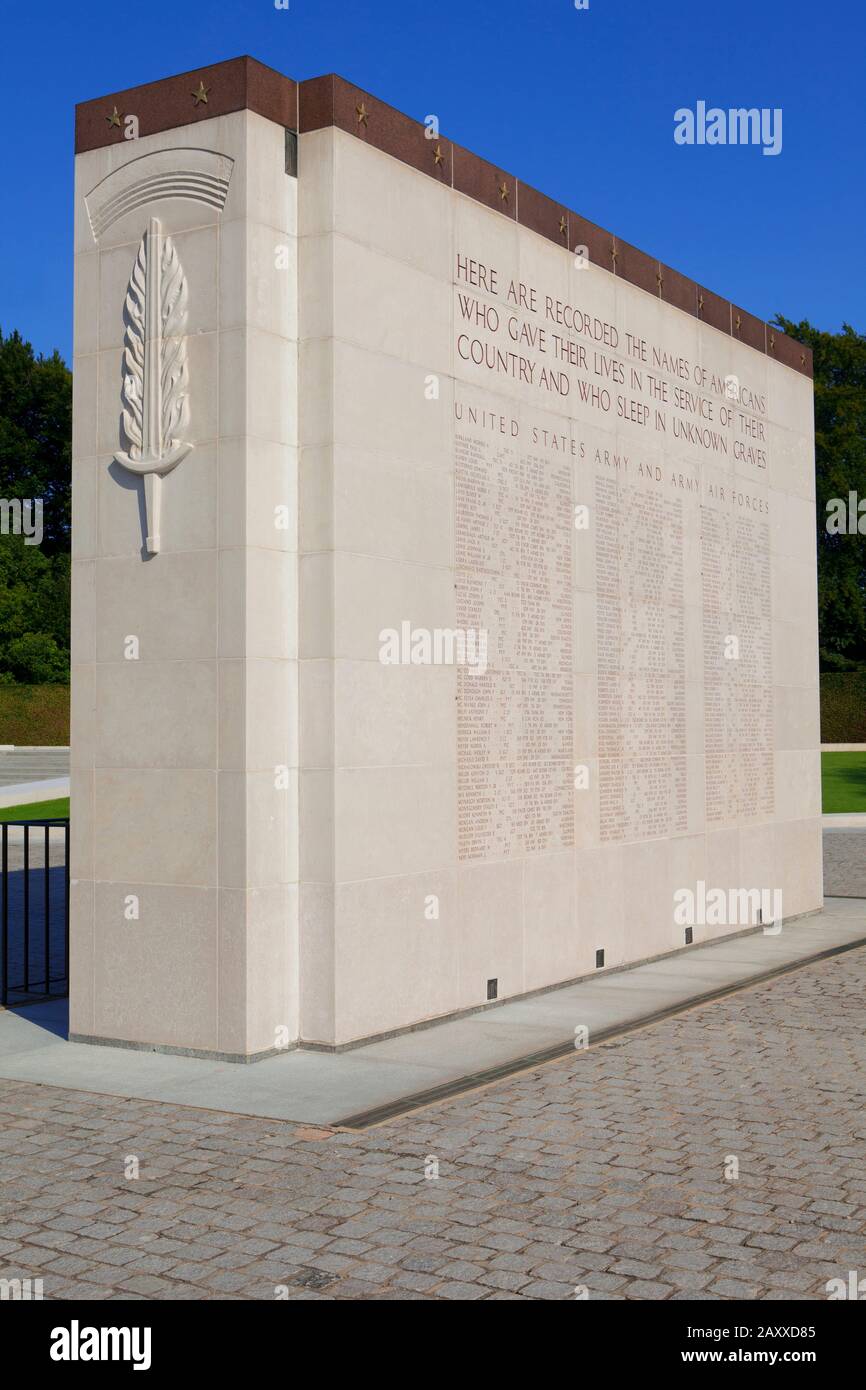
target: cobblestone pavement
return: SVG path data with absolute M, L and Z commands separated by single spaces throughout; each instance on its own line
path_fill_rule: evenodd
M 862 827 L 842 828 L 823 828 L 823 852 L 824 892 L 826 896 L 833 895 L 850 897 L 866 896 L 866 823 Z
M 866 1274 L 866 1042 L 863 1029 L 866 948 L 843 954 L 565 1059 L 362 1132 L 342 1133 L 240 1116 L 0 1081 L 0 1277 L 43 1277 L 45 1297 L 121 1298 L 570 1299 L 581 1285 L 592 1299 L 824 1299 L 827 1279 Z M 724 1176 L 732 1157 L 739 1161 L 739 1179 Z

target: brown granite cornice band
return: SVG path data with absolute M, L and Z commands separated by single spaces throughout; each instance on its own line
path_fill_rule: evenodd
M 585 254 L 591 263 L 609 271 L 614 271 L 615 262 L 612 257 L 611 250 L 614 240 L 610 233 L 570 210 L 568 216 L 572 251 L 582 248 L 586 248 Z
M 524 182 L 519 182 L 516 217 L 519 224 L 532 230 L 567 249 L 571 249 L 571 240 L 568 209 Z
M 453 184 L 453 156 L 451 142 L 440 136 L 434 139 L 428 138 L 426 127 L 386 103 L 332 74 L 299 83 L 299 133 L 307 133 L 331 126 L 335 126 L 388 153 L 401 161 L 449 186 Z
M 518 201 L 518 180 L 471 152 L 459 146 L 453 146 L 453 189 L 516 221 Z
M 812 350 L 798 341 L 787 336 L 779 330 L 767 325 L 767 354 L 773 357 L 784 365 L 812 376 Z
M 76 109 L 76 154 L 123 140 L 122 116 L 135 113 L 142 136 L 247 108 L 280 125 L 305 133 L 334 126 L 573 252 L 584 246 L 589 261 L 810 378 L 813 374 L 812 350 L 586 219 L 489 162 L 440 136 L 430 140 L 426 126 L 333 73 L 298 83 L 249 57 L 241 57 L 79 104 Z
M 711 291 L 701 286 L 697 286 L 698 299 L 697 308 L 697 316 L 703 322 L 729 335 L 731 334 L 731 304 Z
M 766 345 L 767 327 L 762 320 L 733 305 L 731 306 L 732 320 L 731 332 L 733 336 L 762 352 L 766 352 Z
M 75 153 L 124 142 L 123 117 L 136 115 L 140 137 L 158 133 L 194 122 L 249 109 L 278 124 L 298 129 L 298 83 L 250 57 L 244 56 L 80 103 L 75 108 Z
M 615 275 L 658 297 L 659 293 L 658 275 L 659 263 L 637 248 L 616 237 Z
M 676 270 L 659 262 L 659 274 L 660 278 L 659 293 L 662 300 L 693 316 L 698 315 L 698 289 L 694 282 Z

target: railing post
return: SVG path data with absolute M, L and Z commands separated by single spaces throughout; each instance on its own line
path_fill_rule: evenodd
M 66 983 L 66 992 L 69 993 L 70 981 L 69 937 L 70 921 L 70 821 L 67 816 L 64 825 L 64 951 L 63 961 Z
M 0 1004 L 6 1006 L 8 998 L 8 824 L 2 823 L 2 884 L 0 884 L 0 936 L 0 948 L 2 948 L 2 992 L 0 992 Z
M 24 993 L 29 993 L 29 971 L 30 949 L 29 937 L 30 919 L 30 875 L 29 852 L 29 826 L 25 823 L 23 827 L 24 838 L 23 883 L 23 983 Z
M 21 820 L 0 823 L 0 964 L 2 968 L 2 986 L 0 990 L 0 1005 L 8 1006 L 10 995 L 23 997 L 21 1002 L 38 1002 L 52 998 L 51 983 L 61 986 L 61 996 L 68 993 L 69 981 L 70 867 L 69 861 L 70 831 L 68 817 L 29 821 Z M 30 872 L 38 872 L 38 865 L 31 864 L 29 837 L 31 828 L 40 827 L 44 830 L 43 907 L 44 991 L 38 994 L 38 973 L 35 982 L 31 982 L 30 963 L 30 909 L 31 905 Z M 9 936 L 10 894 L 9 865 L 9 825 L 23 829 L 23 882 L 20 900 L 23 910 L 20 923 L 17 918 L 13 924 L 16 931 L 15 946 L 20 942 L 23 946 L 22 975 L 12 984 L 9 978 L 10 946 Z M 63 826 L 63 854 L 64 896 L 62 925 L 56 921 L 52 938 L 51 908 L 57 906 L 57 893 L 52 904 L 51 879 L 51 830 Z M 56 943 L 60 960 L 60 972 L 52 978 L 51 965 L 52 940 Z M 58 934 L 62 929 L 62 939 L 58 941 Z
M 46 824 L 44 840 L 43 892 L 44 902 L 44 954 L 45 976 L 45 993 L 47 997 L 50 993 L 50 911 L 49 907 L 50 895 L 50 826 Z

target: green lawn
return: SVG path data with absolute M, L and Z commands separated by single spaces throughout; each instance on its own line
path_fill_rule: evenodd
M 69 816 L 69 797 L 4 808 L 0 808 L 0 823 L 13 820 L 32 819 L 48 819 Z
M 822 752 L 823 811 L 827 813 L 866 812 L 866 751 L 848 752 Z

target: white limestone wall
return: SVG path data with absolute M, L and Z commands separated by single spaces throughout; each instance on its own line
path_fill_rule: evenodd
M 328 129 L 301 137 L 299 159 L 300 390 L 301 394 L 300 607 L 301 769 L 300 776 L 302 1037 L 336 1044 L 453 1010 L 460 995 L 456 866 L 456 686 L 454 669 L 384 668 L 378 661 L 378 631 L 409 613 L 420 623 L 454 622 L 449 331 L 450 203 L 441 190 L 384 155 L 356 148 L 353 139 Z M 442 373 L 443 399 L 434 406 L 424 399 L 423 380 L 428 370 Z M 435 931 L 424 918 L 424 898 L 436 893 L 444 907 Z
M 249 111 L 84 153 L 76 159 L 73 498 L 71 1034 L 237 1056 L 253 1055 L 297 1038 L 297 407 L 296 180 L 285 173 L 284 129 Z M 188 418 L 181 433 L 194 449 L 162 482 L 161 550 L 152 556 L 143 552 L 143 483 L 112 460 L 123 444 L 119 435 L 125 297 L 143 232 L 153 216 L 173 241 L 188 291 L 183 337 L 188 363 Z M 208 197 L 166 193 L 161 173 L 209 169 Z
M 486 980 L 496 978 L 501 999 L 591 972 L 600 948 L 607 968 L 682 947 L 684 929 L 673 920 L 673 893 L 680 886 L 782 887 L 786 917 L 815 909 L 821 902 L 820 788 L 811 381 L 598 268 L 579 268 L 565 250 L 340 131 L 329 129 L 301 136 L 299 169 L 300 397 L 300 911 L 301 1037 L 336 1046 L 486 1002 Z M 544 428 L 573 440 L 572 501 L 595 508 L 595 476 L 611 476 L 606 456 L 661 471 L 661 486 L 629 474 L 632 484 L 672 497 L 671 474 L 694 476 L 698 489 L 679 492 L 682 520 L 685 819 L 678 828 L 602 839 L 599 788 L 597 534 L 574 531 L 570 586 L 573 611 L 573 742 L 566 759 L 589 768 L 589 788 L 573 791 L 573 832 L 537 851 L 461 857 L 458 806 L 458 674 L 454 666 L 383 666 L 378 633 L 405 620 L 428 629 L 456 627 L 455 405 L 517 421 L 522 440 Z M 475 367 L 455 353 L 457 253 L 497 267 L 500 277 L 536 286 L 721 378 L 732 375 L 766 400 L 766 468 L 648 434 L 645 428 Z M 707 820 L 707 685 L 701 507 L 711 487 L 758 498 L 769 519 L 773 730 L 767 802 L 743 817 Z M 733 928 L 695 927 L 696 943 Z M 429 376 L 438 377 L 439 399 L 428 399 Z

